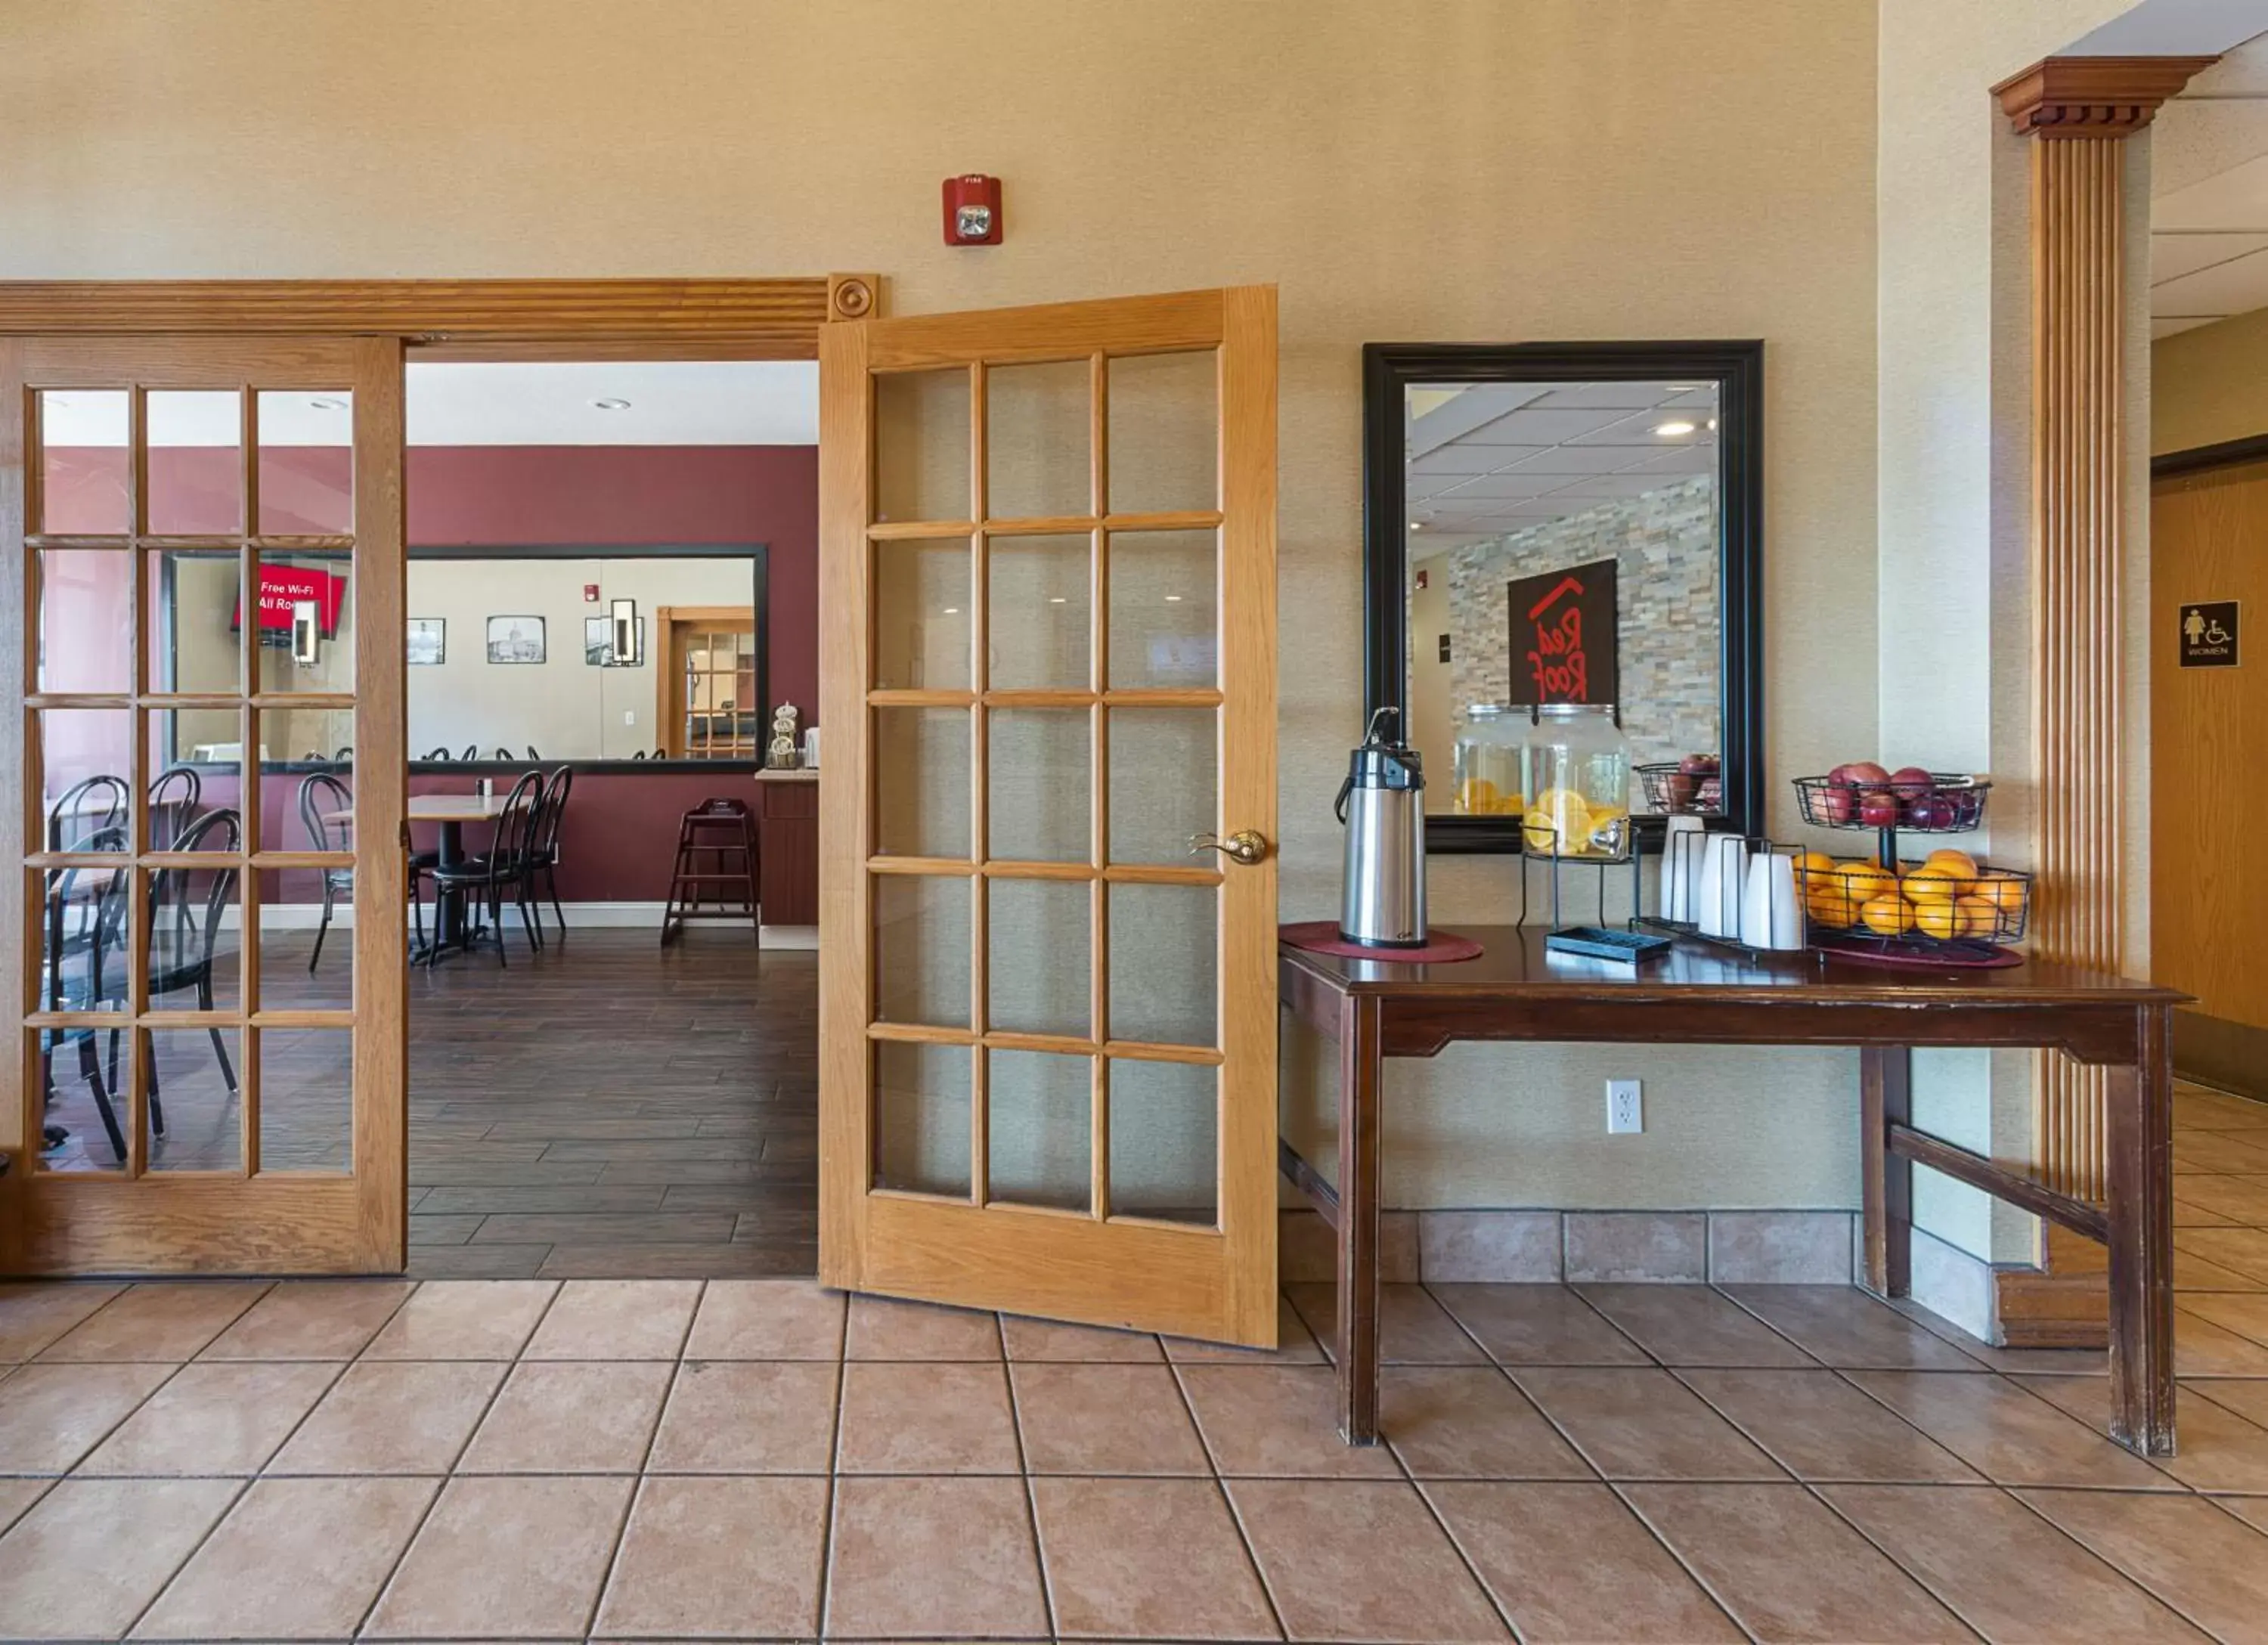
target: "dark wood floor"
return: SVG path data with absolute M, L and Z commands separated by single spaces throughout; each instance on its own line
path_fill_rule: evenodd
M 647 930 L 577 929 L 531 956 L 514 920 L 509 968 L 487 951 L 410 972 L 410 1273 L 424 1277 L 718 1277 L 810 1274 L 816 1270 L 816 954 L 756 950 L 745 929 L 697 928 L 666 951 Z M 269 1165 L 343 1168 L 345 1034 L 308 1033 L 262 1036 L 262 1157 Z M 238 1113 L 203 1032 L 166 1033 L 157 1052 L 167 1134 L 151 1147 L 152 1170 L 238 1165 Z M 343 933 L 335 931 L 314 977 L 303 982 L 308 939 L 297 933 L 262 948 L 263 1000 L 269 1004 L 343 1004 L 349 973 Z M 107 1169 L 112 1162 L 71 1047 L 63 1050 L 51 1116 L 75 1134 L 49 1168 Z

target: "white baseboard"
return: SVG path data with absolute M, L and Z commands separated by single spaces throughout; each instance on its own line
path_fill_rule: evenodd
M 567 927 L 659 930 L 666 908 L 665 903 L 634 901 L 564 902 Z M 272 930 L 313 930 L 320 924 L 321 903 L 263 904 L 261 910 L 263 924 Z M 817 927 L 806 926 L 762 926 L 759 941 L 763 948 L 783 950 L 814 950 L 819 947 Z M 335 911 L 331 929 L 351 928 L 354 923 L 352 904 L 342 899 Z M 239 911 L 232 907 L 224 914 L 224 929 L 237 929 L 239 925 Z

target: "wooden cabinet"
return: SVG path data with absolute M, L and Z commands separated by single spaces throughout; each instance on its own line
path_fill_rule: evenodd
M 818 922 L 819 787 L 816 776 L 757 778 L 760 841 L 760 895 L 762 923 L 767 926 L 815 926 Z

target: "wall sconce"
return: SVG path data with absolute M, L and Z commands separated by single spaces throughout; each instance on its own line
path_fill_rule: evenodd
M 299 664 L 312 666 L 320 662 L 320 623 L 319 604 L 314 601 L 302 600 L 293 602 L 291 636 L 293 658 Z
M 635 600 L 617 598 L 609 603 L 612 635 L 608 663 L 613 666 L 637 666 L 642 661 L 641 632 Z

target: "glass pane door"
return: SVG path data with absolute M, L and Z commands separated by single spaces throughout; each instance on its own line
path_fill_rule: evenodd
M 1273 862 L 1234 863 L 1205 842 L 1273 825 L 1272 300 L 1244 324 L 1238 292 L 847 326 L 822 356 L 822 406 L 855 402 L 865 462 L 821 461 L 827 559 L 862 570 L 836 589 L 856 649 L 822 648 L 824 724 L 864 727 L 847 770 L 831 742 L 830 883 L 850 891 L 857 918 L 822 932 L 823 1004 L 857 1011 L 865 1048 L 821 1093 L 849 1120 L 823 1186 L 860 1241 L 822 1268 L 869 1288 L 1250 1340 L 1271 1331 L 1274 1215 Z
M 20 580 L 22 619 L 0 638 L 13 653 L 4 718 L 26 782 L 5 849 L 22 863 L 20 937 L 7 957 L 31 1008 L 16 1020 L 22 1083 L 7 1134 L 20 1140 L 19 1167 L 0 1183 L 21 1199 L 7 1270 L 369 1270 L 401 1265 L 401 624 L 400 352 L 391 342 L 151 339 L 11 343 L 0 355 L 0 473 L 20 454 L 21 492 L 0 498 L 0 529 Z M 353 882 L 358 919 L 328 977 L 312 981 L 269 911 L 287 882 L 322 874 Z M 336 829 L 301 837 L 292 790 L 319 770 L 334 786 Z

